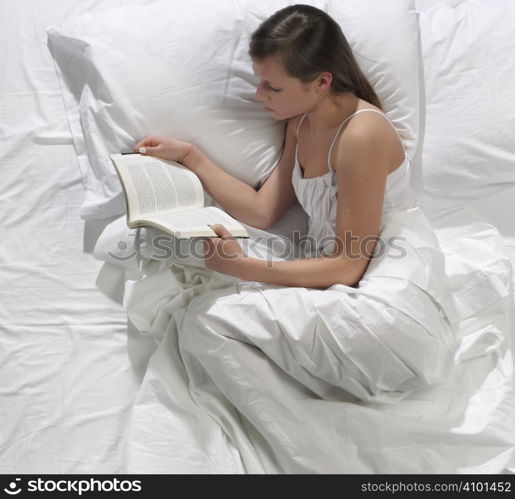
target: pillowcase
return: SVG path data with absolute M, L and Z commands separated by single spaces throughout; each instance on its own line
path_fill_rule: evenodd
M 383 109 L 400 134 L 409 157 L 413 159 L 417 152 L 421 116 L 420 109 L 419 33 L 417 15 L 412 0 L 389 2 L 382 0 L 332 0 L 328 4 L 328 12 L 339 24 L 354 52 L 357 62 L 381 101 Z
M 127 6 L 92 12 L 48 29 L 49 48 L 54 58 L 70 123 L 74 143 L 87 192 L 81 210 L 81 217 L 87 219 L 112 217 L 126 212 L 119 181 L 108 157 L 109 153 L 131 150 L 135 143 L 147 134 L 166 135 L 194 143 L 218 165 L 232 175 L 255 187 L 264 181 L 276 165 L 281 153 L 285 123 L 273 119 L 255 99 L 257 82 L 247 51 L 250 36 L 263 20 L 284 6 L 294 3 L 281 0 L 264 0 L 260 2 L 245 0 L 222 1 L 193 0 L 146 3 L 145 7 Z M 404 0 L 387 4 L 382 0 L 305 1 L 326 11 L 340 23 L 351 45 L 356 48 L 358 61 L 384 103 L 385 111 L 399 130 L 411 155 L 415 151 L 418 134 L 418 29 L 412 0 Z M 206 204 L 214 203 L 206 193 Z
M 385 2 L 381 0 L 325 0 L 316 1 L 312 0 L 301 3 L 314 6 L 326 12 L 338 22 L 355 55 L 358 64 L 378 95 L 385 113 L 400 133 L 409 157 L 416 161 L 418 147 L 420 126 L 422 118 L 420 100 L 421 73 L 418 19 L 413 0 L 398 0 L 394 2 Z M 297 3 L 274 0 L 263 0 L 259 2 L 246 1 L 246 22 L 253 24 L 246 29 L 249 34 L 265 19 L 284 6 Z
M 415 0 L 415 8 L 417 12 L 421 12 L 421 11 L 429 9 L 433 6 L 438 2 L 440 3 L 444 3 L 449 6 L 454 7 L 459 4 L 469 0 Z M 492 0 L 482 0 L 488 2 Z
M 124 213 L 125 206 L 119 181 L 109 159 L 109 153 L 132 150 L 135 143 L 148 134 L 165 135 L 196 143 L 219 167 L 254 187 L 270 173 L 278 160 L 283 140 L 284 124 L 271 118 L 262 105 L 254 100 L 256 78 L 252 71 L 250 59 L 246 54 L 248 42 L 242 29 L 243 11 L 238 3 L 192 0 L 187 2 L 155 2 L 144 6 L 127 6 L 91 12 L 48 29 L 49 47 L 56 63 L 75 145 L 87 191 L 81 214 L 83 219 L 104 218 Z M 210 197 L 206 195 L 206 204 L 211 204 Z
M 515 128 L 515 93 L 512 83 L 515 79 L 515 46 L 512 21 L 515 17 L 515 5 L 512 1 L 448 0 L 444 2 L 419 2 L 420 12 L 419 16 L 426 102 L 424 140 L 421 166 L 414 184 L 418 204 L 429 214 L 446 211 L 513 185 L 515 181 L 515 143 L 512 132 Z

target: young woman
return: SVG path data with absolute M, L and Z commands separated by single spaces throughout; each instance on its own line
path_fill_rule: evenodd
M 319 241 L 334 235 L 334 245 L 325 255 L 288 261 L 268 262 L 244 257 L 240 246 L 222 226 L 214 227 L 220 237 L 209 241 L 207 267 L 237 278 L 228 285 L 215 272 L 186 277 L 178 270 L 175 283 L 165 290 L 169 301 L 148 324 L 169 324 L 167 346 L 175 366 L 183 363 L 188 393 L 214 416 L 240 451 L 249 470 L 282 470 L 287 473 L 361 471 L 351 466 L 356 453 L 375 453 L 375 449 L 361 448 L 358 434 L 367 432 L 367 407 L 360 402 L 395 403 L 414 391 L 446 380 L 454 361 L 453 311 L 444 264 L 445 260 L 428 220 L 414 203 L 409 188 L 409 162 L 398 134 L 382 111 L 377 96 L 361 72 L 338 24 L 328 14 L 307 5 L 292 5 L 276 12 L 253 33 L 249 47 L 253 68 L 260 79 L 256 97 L 277 120 L 287 120 L 283 153 L 277 166 L 258 192 L 216 167 L 195 145 L 160 137 L 147 137 L 135 146 L 150 154 L 181 162 L 197 174 L 213 198 L 234 217 L 262 229 L 274 223 L 297 198 L 309 216 L 309 234 Z M 402 236 L 404 257 L 387 250 L 386 258 L 370 257 L 378 234 L 383 238 Z M 132 293 L 134 319 L 149 312 L 147 294 L 153 280 Z M 390 419 L 389 429 L 405 423 L 401 416 Z M 164 279 L 172 280 L 173 268 Z
M 322 10 L 306 5 L 293 5 L 276 12 L 253 33 L 249 50 L 255 74 L 261 78 L 255 96 L 276 120 L 287 120 L 282 158 L 273 172 L 258 191 L 223 171 L 193 144 L 165 137 L 147 136 L 133 150 L 180 162 L 198 175 L 208 193 L 233 217 L 258 228 L 266 228 L 278 220 L 297 198 L 310 217 L 309 234 L 316 242 L 333 235 L 335 243 L 328 255 L 266 265 L 266 261 L 246 257 L 238 243 L 221 224 L 212 227 L 220 237 L 206 240 L 206 266 L 210 269 L 246 280 L 289 286 L 327 288 L 334 284 L 356 285 L 364 274 L 376 243 L 384 209 L 409 207 L 413 202 L 408 184 L 409 162 L 398 133 L 383 113 L 378 97 L 360 69 L 338 24 Z

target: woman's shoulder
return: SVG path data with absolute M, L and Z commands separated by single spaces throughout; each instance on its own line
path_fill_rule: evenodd
M 376 129 L 381 128 L 385 125 L 389 126 L 384 111 L 378 107 L 370 103 L 360 99 L 360 101 L 355 111 L 351 116 L 347 123 L 346 130 L 351 131 L 366 132 L 368 129 L 372 131 Z
M 397 131 L 381 109 L 366 102 L 365 105 L 357 110 L 369 109 L 378 112 L 360 112 L 352 117 L 340 137 L 338 145 L 338 150 L 350 152 L 351 151 L 359 152 L 359 149 L 365 149 L 372 146 L 383 150 L 386 155 L 389 159 L 393 166 L 399 163 L 399 158 L 404 158 L 404 150 Z
M 352 141 L 358 138 L 366 138 L 378 140 L 381 142 L 389 142 L 398 143 L 398 138 L 397 131 L 384 112 L 379 108 L 367 102 L 363 101 L 363 105 L 358 106 L 358 108 L 352 116 L 344 130 L 341 136 L 342 141 Z

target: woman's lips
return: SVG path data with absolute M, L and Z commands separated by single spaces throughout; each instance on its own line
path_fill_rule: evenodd
M 266 110 L 271 111 L 272 111 L 274 110 L 270 108 L 265 106 Z

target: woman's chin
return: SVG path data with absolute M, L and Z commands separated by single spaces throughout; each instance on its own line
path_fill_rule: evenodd
M 279 114 L 279 112 L 270 108 L 265 108 L 269 115 L 273 118 L 278 121 L 283 121 L 285 118 Z

